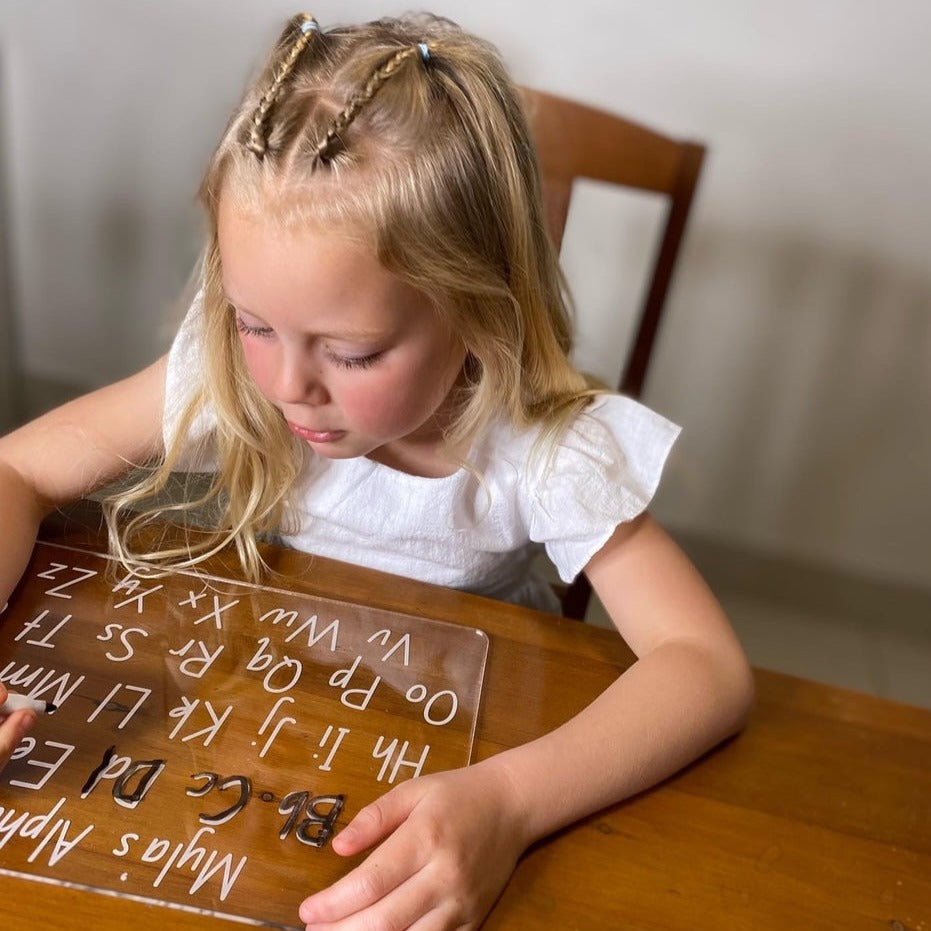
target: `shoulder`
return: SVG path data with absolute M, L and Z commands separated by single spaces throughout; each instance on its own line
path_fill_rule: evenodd
M 185 468 L 212 467 L 213 457 L 205 453 L 194 454 L 193 449 L 203 444 L 216 426 L 216 414 L 204 403 L 204 364 L 203 355 L 204 333 L 204 307 L 203 290 L 196 293 L 175 337 L 168 354 L 165 374 L 163 418 L 163 441 L 166 449 L 170 449 L 180 440 L 188 450 L 181 461 Z
M 204 320 L 204 296 L 202 288 L 196 292 L 172 342 L 168 357 L 169 375 L 185 380 L 191 376 L 190 365 L 199 363 L 202 352 Z
M 598 395 L 589 406 L 580 413 L 568 427 L 559 445 L 567 457 L 593 457 L 599 462 L 616 466 L 622 463 L 638 475 L 651 474 L 664 463 L 682 428 L 647 406 L 629 397 L 615 394 Z
M 574 477 L 587 482 L 627 477 L 631 470 L 634 476 L 651 475 L 664 463 L 680 431 L 679 426 L 641 403 L 625 396 L 614 394 L 604 394 L 598 396 L 558 432 L 551 436 L 539 425 L 521 430 L 501 420 L 492 425 L 474 451 L 479 472 L 500 471 L 519 473 L 526 489 L 532 493 L 543 493 L 547 488 L 560 486 Z
M 641 403 L 625 396 L 614 394 L 603 394 L 596 397 L 553 439 L 539 443 L 541 454 L 534 472 L 540 494 L 555 490 L 561 493 L 580 486 L 589 494 L 599 485 L 615 486 L 620 485 L 632 489 L 642 485 L 649 486 L 648 496 L 652 494 L 661 470 L 680 431 L 679 426 Z
M 531 539 L 545 543 L 564 580 L 570 581 L 621 523 L 627 522 L 645 511 L 656 492 L 668 454 L 680 430 L 678 426 L 639 402 L 621 395 L 599 395 L 554 438 L 548 441 L 538 433 L 522 479 L 522 507 Z

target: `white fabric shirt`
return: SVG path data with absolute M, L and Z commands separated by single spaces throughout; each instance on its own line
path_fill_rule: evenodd
M 518 431 L 503 421 L 492 426 L 474 445 L 467 459 L 475 470 L 461 469 L 446 478 L 425 478 L 401 472 L 364 457 L 336 461 L 308 454 L 293 499 L 300 527 L 296 533 L 279 537 L 282 543 L 301 550 L 421 580 L 549 610 L 559 610 L 549 583 L 532 568 L 538 552 L 544 547 L 564 582 L 570 582 L 609 538 L 617 526 L 641 513 L 654 495 L 664 464 L 680 428 L 646 407 L 624 396 L 602 395 L 572 422 L 553 449 L 534 454 L 538 429 Z M 166 445 L 173 439 L 181 413 L 197 387 L 203 368 L 200 359 L 201 302 L 197 297 L 173 344 L 168 361 L 164 429 Z M 212 416 L 208 410 L 191 428 L 191 443 L 209 435 Z M 210 469 L 210 461 L 187 459 L 184 466 L 192 470 Z

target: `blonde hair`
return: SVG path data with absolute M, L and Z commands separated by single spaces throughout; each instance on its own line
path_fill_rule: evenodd
M 565 284 L 544 221 L 537 161 L 519 95 L 494 47 L 444 19 L 423 15 L 322 30 L 311 17 L 300 14 L 287 23 L 264 70 L 235 111 L 207 169 L 199 194 L 211 223 L 204 268 L 204 389 L 195 399 L 164 458 L 138 486 L 114 498 L 108 511 L 113 545 L 121 559 L 191 564 L 233 541 L 248 575 L 257 579 L 262 565 L 256 539 L 277 530 L 288 518 L 287 498 L 308 452 L 289 431 L 280 412 L 258 392 L 245 367 L 233 313 L 222 290 L 217 220 L 220 198 L 234 198 L 236 209 L 287 224 L 362 233 L 385 269 L 428 295 L 467 347 L 466 383 L 448 439 L 451 446 L 465 442 L 502 414 L 518 428 L 540 423 L 546 436 L 553 436 L 588 402 L 592 392 L 568 359 L 571 337 Z M 151 556 L 135 551 L 129 540 L 162 508 L 154 506 L 121 523 L 116 516 L 165 486 L 178 463 L 187 427 L 205 406 L 216 416 L 215 447 L 219 465 L 211 488 L 196 503 L 177 505 L 177 512 L 211 503 L 219 516 L 216 530 L 188 535 L 186 546 Z

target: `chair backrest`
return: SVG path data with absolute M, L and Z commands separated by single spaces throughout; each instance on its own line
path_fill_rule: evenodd
M 610 113 L 534 89 L 521 88 L 541 166 L 544 202 L 550 233 L 558 249 L 562 242 L 575 178 L 585 178 L 663 195 L 668 201 L 664 224 L 630 346 L 622 368 L 618 390 L 638 399 L 642 392 L 662 314 L 706 148 L 698 142 L 677 140 Z M 563 613 L 568 617 L 583 618 L 589 601 L 590 587 L 582 574 L 562 597 Z

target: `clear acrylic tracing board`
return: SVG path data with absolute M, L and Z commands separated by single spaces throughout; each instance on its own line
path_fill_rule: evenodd
M 0 616 L 0 680 L 12 692 L 51 702 L 58 710 L 42 716 L 0 776 L 0 873 L 224 917 L 259 927 L 300 928 L 297 909 L 303 898 L 333 882 L 360 861 L 339 857 L 329 841 L 362 807 L 405 779 L 469 764 L 488 648 L 488 637 L 478 629 L 194 573 L 130 578 L 112 559 L 84 551 L 39 542 L 23 581 Z

